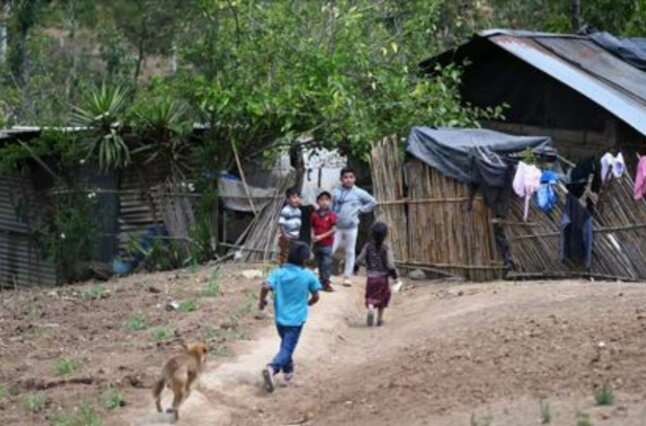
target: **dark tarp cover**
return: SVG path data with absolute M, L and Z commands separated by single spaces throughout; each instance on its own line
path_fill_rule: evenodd
M 529 147 L 539 151 L 552 145 L 551 138 L 543 136 L 517 136 L 486 129 L 475 129 L 444 127 L 434 128 L 422 126 L 416 126 L 411 128 L 406 147 L 407 152 L 432 167 L 438 170 L 444 175 L 465 183 L 471 182 L 471 167 L 470 152 L 477 151 L 481 153 L 489 151 L 499 154 L 511 154 L 520 152 Z
M 591 39 L 605 49 L 624 60 L 624 61 L 641 70 L 646 72 L 646 38 L 618 38 L 607 32 L 599 32 L 588 35 Z

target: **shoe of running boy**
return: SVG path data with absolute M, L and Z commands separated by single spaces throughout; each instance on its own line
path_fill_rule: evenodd
M 274 391 L 275 387 L 274 380 L 273 381 L 274 372 L 272 367 L 271 366 L 267 366 L 264 370 L 263 368 L 262 374 L 264 382 L 264 387 L 266 391 L 270 393 Z

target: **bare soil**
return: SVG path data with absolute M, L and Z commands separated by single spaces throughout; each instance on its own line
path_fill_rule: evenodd
M 128 408 L 135 401 L 147 399 L 153 382 L 164 361 L 179 349 L 178 336 L 190 341 L 200 339 L 208 341 L 216 350 L 210 356 L 214 364 L 231 356 L 230 342 L 250 338 L 253 328 L 259 326 L 253 318 L 257 301 L 258 278 L 247 278 L 241 273 L 251 267 L 242 265 L 226 265 L 215 278 L 212 266 L 152 274 L 139 274 L 108 282 L 87 283 L 54 288 L 0 292 L 0 425 L 43 425 L 54 424 L 77 426 L 83 417 L 77 413 L 80 406 L 89 405 L 103 424 L 114 424 L 111 418 Z M 122 395 L 126 406 L 108 410 L 106 401 L 109 389 Z
M 163 362 L 178 347 L 170 341 L 157 344 L 147 330 L 134 333 L 124 332 L 121 325 L 133 310 L 143 310 L 151 325 L 171 324 L 187 335 L 198 335 L 208 323 L 227 331 L 227 318 L 241 308 L 245 316 L 233 329 L 251 340 L 212 340 L 216 354 L 226 345 L 234 355 L 211 357 L 193 393 L 181 409 L 179 425 L 510 425 L 541 425 L 541 404 L 548 407 L 553 425 L 583 425 L 585 415 L 593 425 L 646 425 L 646 288 L 645 284 L 578 281 L 468 284 L 425 282 L 409 283 L 404 292 L 395 295 L 384 327 L 366 328 L 362 301 L 363 279 L 357 278 L 352 288 L 337 287 L 336 293 L 323 294 L 320 304 L 314 306 L 296 353 L 296 379 L 287 387 L 279 377 L 279 388 L 271 395 L 261 389 L 260 371 L 276 350 L 279 342 L 270 317 L 256 321 L 246 306 L 259 280 L 240 277 L 241 266 L 228 266 L 223 270 L 222 297 L 200 300 L 198 310 L 191 313 L 168 312 L 163 307 L 168 298 L 197 297 L 210 271 L 174 274 L 131 277 L 106 286 L 111 290 L 109 298 L 90 302 L 74 296 L 52 296 L 46 291 L 2 294 L 2 381 L 18 386 L 19 395 L 6 397 L 0 403 L 2 424 L 46 424 L 59 407 L 70 411 L 84 398 L 96 406 L 105 425 L 169 425 L 170 417 L 155 412 L 148 387 Z M 55 359 L 67 355 L 83 360 L 81 375 L 105 379 L 89 385 L 69 384 L 43 390 L 51 404 L 41 413 L 28 413 L 20 402 L 26 393 L 34 392 L 28 379 L 55 381 Z M 101 406 L 100 393 L 112 382 L 123 391 L 128 405 L 110 412 Z M 616 401 L 610 406 L 596 406 L 594 395 L 604 383 L 611 389 Z M 163 292 L 150 294 L 145 279 L 155 281 Z M 47 315 L 35 320 L 29 306 L 38 305 Z M 15 329 L 31 323 L 43 334 Z

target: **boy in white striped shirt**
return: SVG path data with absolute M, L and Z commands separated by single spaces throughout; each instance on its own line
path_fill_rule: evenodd
M 279 221 L 280 236 L 279 237 L 279 247 L 280 251 L 278 259 L 280 266 L 286 261 L 291 242 L 299 240 L 301 225 L 301 199 L 298 191 L 294 188 L 289 188 L 286 192 L 286 197 L 287 201 L 280 214 Z

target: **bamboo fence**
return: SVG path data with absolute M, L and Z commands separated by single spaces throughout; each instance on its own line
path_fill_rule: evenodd
M 493 240 L 493 218 L 480 197 L 474 200 L 472 212 L 467 212 L 467 186 L 444 175 L 418 160 L 412 159 L 405 163 L 396 137 L 389 137 L 376 144 L 371 153 L 371 166 L 374 192 L 379 201 L 376 211 L 376 219 L 387 223 L 391 231 L 390 241 L 399 264 L 406 267 L 440 271 L 475 281 L 485 281 L 502 277 L 502 265 Z M 535 207 L 532 200 L 527 220 L 523 220 L 523 200 L 513 195 L 507 219 L 496 221 L 505 229 L 516 268 L 509 278 L 547 278 L 592 277 L 603 279 L 646 280 L 646 201 L 635 201 L 632 196 L 634 182 L 627 172 L 619 179 L 612 178 L 603 185 L 593 210 L 593 249 L 590 269 L 560 260 L 560 237 L 561 223 L 567 192 L 563 185 L 557 185 L 558 203 L 549 214 Z
M 501 276 L 502 268 L 493 243 L 490 214 L 481 199 L 475 198 L 472 212 L 466 212 L 467 190 L 466 185 L 446 177 L 416 159 L 405 163 L 396 137 L 389 137 L 376 144 L 371 153 L 371 165 L 374 193 L 379 202 L 375 212 L 377 220 L 387 223 L 391 232 L 389 240 L 399 264 L 403 267 L 436 270 L 447 275 L 457 275 L 475 281 L 491 280 Z
M 371 151 L 370 164 L 374 195 L 377 200 L 382 200 L 386 202 L 380 202 L 375 209 L 375 218 L 388 224 L 390 234 L 389 241 L 396 259 L 402 262 L 408 262 L 408 233 L 406 217 L 406 205 L 400 201 L 404 199 L 404 179 L 403 168 L 404 154 L 399 150 L 397 136 L 392 136 L 377 143 Z

